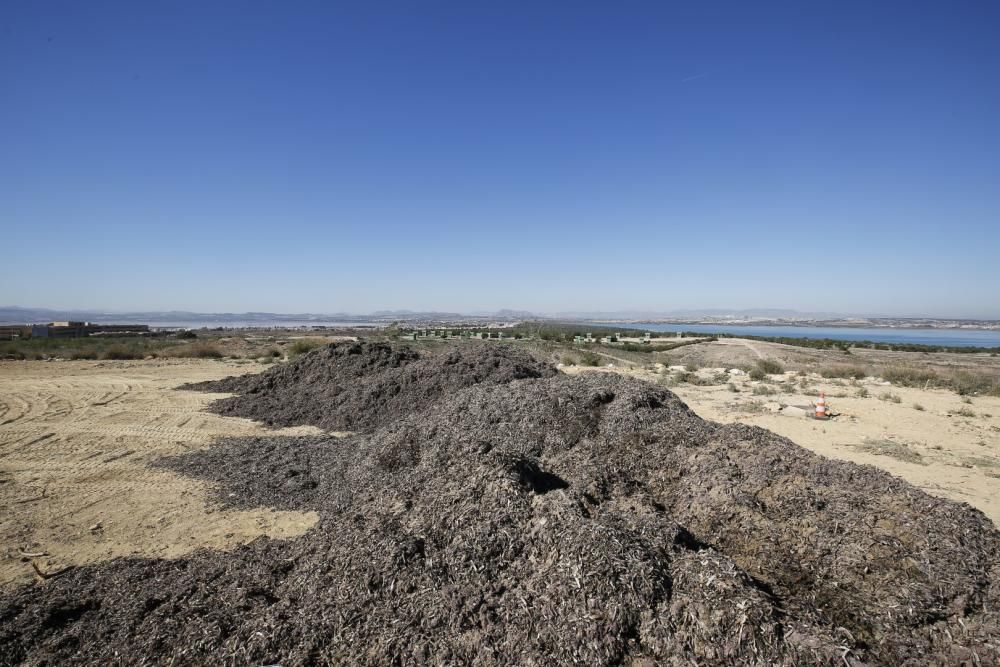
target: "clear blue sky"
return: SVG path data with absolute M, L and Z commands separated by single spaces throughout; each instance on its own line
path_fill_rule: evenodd
M 540 311 L 773 307 L 870 313 L 1000 317 L 1000 2 L 574 2 L 59 2 L 8 0 L 0 4 L 0 243 L 4 249 L 0 304 L 68 308 L 363 312 L 386 308 L 467 310 L 506 307 Z

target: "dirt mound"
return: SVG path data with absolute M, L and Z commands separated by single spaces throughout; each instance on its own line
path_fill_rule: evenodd
M 186 385 L 181 388 L 234 393 L 239 395 L 214 402 L 209 409 L 220 414 L 250 418 L 274 426 L 314 425 L 332 431 L 365 431 L 426 407 L 443 396 L 474 384 L 499 385 L 520 379 L 550 376 L 556 372 L 552 366 L 538 361 L 525 352 L 506 345 L 495 344 L 459 346 L 437 351 L 417 351 L 408 347 L 378 342 L 343 342 L 328 345 L 258 375 L 237 376 L 216 381 Z
M 946 663 L 993 664 L 1000 656 L 1000 534 L 982 514 L 964 505 L 936 499 L 877 469 L 825 460 L 764 429 L 706 423 L 667 390 L 611 374 L 593 374 L 468 387 L 364 436 L 230 439 L 215 448 L 163 462 L 177 471 L 215 481 L 221 503 L 316 509 L 322 518 L 316 528 L 294 541 L 259 540 L 230 553 L 204 552 L 177 561 L 121 560 L 68 573 L 43 586 L 25 588 L 0 600 L 0 663 L 115 662 L 137 654 L 159 662 L 250 664 L 419 663 L 536 664 L 785 664 Z

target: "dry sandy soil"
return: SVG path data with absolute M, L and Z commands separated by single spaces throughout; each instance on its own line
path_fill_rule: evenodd
M 788 368 L 803 369 L 834 362 L 884 364 L 915 361 L 937 370 L 950 369 L 981 370 L 997 365 L 997 360 L 980 356 L 947 354 L 924 355 L 856 350 L 853 357 L 841 358 L 839 353 L 804 349 L 757 341 L 721 340 L 715 343 L 695 345 L 670 352 L 668 363 L 720 364 L 698 370 L 696 375 L 706 382 L 705 386 L 671 380 L 686 370 L 680 365 L 652 369 L 608 359 L 615 367 L 588 368 L 566 367 L 565 372 L 618 372 L 665 384 L 703 418 L 726 423 L 739 422 L 760 426 L 785 436 L 804 447 L 828 457 L 877 466 L 903 478 L 931 494 L 971 504 L 1000 526 L 1000 398 L 985 396 L 965 400 L 952 390 L 896 387 L 872 376 L 858 381 L 822 378 L 814 372 L 791 370 L 762 382 L 751 381 L 746 374 L 727 374 L 727 370 L 759 358 L 778 359 Z M 825 392 L 828 406 L 836 416 L 824 422 L 809 418 L 821 390 Z
M 175 557 L 201 547 L 225 548 L 260 536 L 289 537 L 301 534 L 317 521 L 314 513 L 222 510 L 206 505 L 206 484 L 147 465 L 160 457 L 205 447 L 217 436 L 274 433 L 250 421 L 205 413 L 203 406 L 222 395 L 173 390 L 183 382 L 213 379 L 262 368 L 258 365 L 204 360 L 113 362 L 0 362 L 0 505 L 4 508 L 0 521 L 0 587 L 29 581 L 35 576 L 31 563 L 49 574 L 65 567 L 126 555 Z M 313 433 L 311 427 L 277 431 L 289 434 Z

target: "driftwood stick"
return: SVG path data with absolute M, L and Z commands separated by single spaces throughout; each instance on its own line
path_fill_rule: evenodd
M 31 566 L 37 575 L 44 580 L 46 580 L 57 577 L 75 568 L 75 565 L 70 565 L 49 573 L 43 572 L 33 560 Z

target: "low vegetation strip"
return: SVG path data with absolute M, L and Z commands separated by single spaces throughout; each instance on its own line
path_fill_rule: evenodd
M 146 337 L 134 336 L 101 336 L 70 338 L 35 338 L 24 340 L 0 341 L 0 360 L 30 360 L 53 359 L 82 360 L 133 360 L 149 358 L 220 358 L 224 356 L 218 345 L 210 341 L 193 340 L 196 336 L 187 331 L 179 334 Z
M 897 365 L 887 367 L 881 370 L 880 374 L 883 379 L 895 385 L 907 387 L 935 387 L 952 389 L 962 396 L 979 394 L 1000 396 L 1000 377 L 987 375 L 965 371 L 956 371 L 946 374 L 940 374 L 931 369 Z
M 865 366 L 839 364 L 825 367 L 819 369 L 819 374 L 825 378 L 848 378 L 858 380 L 865 378 L 871 374 L 869 370 Z
M 648 343 L 623 343 L 612 346 L 608 344 L 609 349 L 618 350 L 622 350 L 630 352 L 651 353 L 668 351 L 691 345 L 716 341 L 717 337 L 707 336 L 702 338 L 693 340 L 672 340 L 669 342 L 661 342 L 661 340 L 652 340 Z
M 0 360 L 31 360 L 55 358 L 78 360 L 100 360 L 142 359 L 148 356 L 159 356 L 170 350 L 183 346 L 180 340 L 163 338 L 143 337 L 87 337 L 83 338 L 35 338 L 24 340 L 0 341 Z
M 443 369 L 448 353 L 432 359 L 442 376 L 433 398 L 406 411 L 386 409 L 386 402 L 357 403 L 359 423 L 378 424 L 369 432 L 346 437 L 226 439 L 212 448 L 165 460 L 159 465 L 211 482 L 222 505 L 315 510 L 321 518 L 315 528 L 297 540 L 259 540 L 230 552 L 203 551 L 179 560 L 124 559 L 71 571 L 0 598 L 0 664 L 112 663 L 132 654 L 160 663 L 321 664 L 475 663 L 480 664 L 994 664 L 1000 657 L 1000 535 L 987 518 L 966 505 L 935 498 L 875 468 L 821 458 L 764 429 L 702 421 L 668 390 L 635 379 L 601 372 L 567 376 L 542 366 L 535 375 L 505 382 L 470 382 Z M 382 393 L 418 398 L 410 369 L 433 363 L 407 348 L 362 346 L 347 363 L 341 346 L 303 354 L 298 373 L 259 375 L 258 391 L 274 391 L 284 382 L 297 389 L 306 370 L 349 391 L 380 376 Z M 453 363 L 507 373 L 525 360 L 505 346 L 473 345 Z M 329 395 L 288 392 L 283 398 L 307 414 Z

